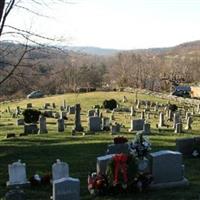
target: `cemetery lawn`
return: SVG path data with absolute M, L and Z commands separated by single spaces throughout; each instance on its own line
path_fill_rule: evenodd
M 135 94 L 122 92 L 94 92 L 82 94 L 69 94 L 47 97 L 39 99 L 29 99 L 11 102 L 0 103 L 0 190 L 0 199 L 4 196 L 7 191 L 6 184 L 8 180 L 8 164 L 16 161 L 19 159 L 26 164 L 27 176 L 29 178 L 36 173 L 42 175 L 51 173 L 51 167 L 57 158 L 69 164 L 69 172 L 71 177 L 79 178 L 81 182 L 81 199 L 92 199 L 87 190 L 87 174 L 96 170 L 96 157 L 104 155 L 108 144 L 112 143 L 114 137 L 107 132 L 102 132 L 91 135 L 82 136 L 82 133 L 72 137 L 71 132 L 74 121 L 74 115 L 70 115 L 68 120 L 65 121 L 67 127 L 64 133 L 57 133 L 56 119 L 51 118 L 47 118 L 47 122 L 48 134 L 36 135 L 31 135 L 20 137 L 18 135 L 23 132 L 23 126 L 16 126 L 16 117 L 14 120 L 7 112 L 3 112 L 9 106 L 11 110 L 15 109 L 17 105 L 24 109 L 27 103 L 32 103 L 35 108 L 42 108 L 45 102 L 50 103 L 55 102 L 57 106 L 62 104 L 64 98 L 69 106 L 77 103 L 81 103 L 81 115 L 82 125 L 87 129 L 87 112 L 93 105 L 97 104 L 101 105 L 104 100 L 114 98 L 124 107 L 130 107 L 135 100 Z M 181 200 L 196 200 L 200 199 L 200 162 L 199 158 L 190 158 L 184 157 L 183 161 L 185 165 L 185 177 L 190 181 L 190 186 L 186 188 L 166 189 L 154 191 L 146 191 L 142 193 L 137 192 L 133 194 L 123 194 L 113 197 L 109 196 L 97 197 L 97 200 L 105 199 L 108 200 L 120 199 L 131 200 L 166 200 L 170 199 Z M 192 131 L 185 131 L 185 133 L 179 135 L 175 134 L 171 128 L 157 130 L 156 125 L 158 122 L 158 114 L 152 112 L 152 116 L 149 121 L 151 124 L 151 134 L 149 138 L 152 144 L 152 152 L 163 149 L 175 150 L 175 138 L 198 136 L 200 129 L 200 116 L 195 115 L 192 126 Z M 37 186 L 25 189 L 28 200 L 46 200 L 51 198 L 52 188 L 51 184 L 46 186 Z M 129 141 L 134 138 L 135 133 L 129 133 L 130 123 L 131 118 L 129 113 L 122 112 L 115 115 L 116 121 L 125 125 L 120 134 L 127 137 Z M 143 94 L 138 94 L 138 99 L 166 103 L 167 100 Z M 16 138 L 5 139 L 6 133 L 16 133 Z M 128 98 L 128 103 L 121 103 L 124 95 Z M 107 113 L 103 110 L 103 116 L 110 116 L 111 113 Z M 134 119 L 141 116 L 139 111 Z M 171 126 L 171 122 L 166 122 Z

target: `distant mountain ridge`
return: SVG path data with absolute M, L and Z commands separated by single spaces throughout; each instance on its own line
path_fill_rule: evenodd
M 108 48 L 93 47 L 91 46 L 64 46 L 64 49 L 80 53 L 90 54 L 91 55 L 106 56 L 110 56 L 115 54 L 121 51 L 122 51 L 124 50 L 120 50 Z
M 60 48 L 67 52 L 72 52 L 80 54 L 86 54 L 94 56 L 113 56 L 120 52 L 130 52 L 142 55 L 144 54 L 155 55 L 161 55 L 159 54 L 166 55 L 185 55 L 183 54 L 189 55 L 196 54 L 200 55 L 200 39 L 196 41 L 187 42 L 171 47 L 160 47 L 156 48 L 138 49 L 126 50 L 120 49 L 104 48 L 89 46 L 58 46 L 58 48 Z M 2 42 L 1 44 L 0 42 L 0 47 L 7 46 L 5 47 L 9 46 L 13 48 L 20 49 L 22 48 L 22 45 L 20 44 L 6 42 Z M 40 57 L 42 57 L 42 54 L 40 54 Z M 53 50 L 56 51 L 56 48 Z
M 138 49 L 126 50 L 120 49 L 104 48 L 89 46 L 64 46 L 64 49 L 71 51 L 93 55 L 102 56 L 111 56 L 123 51 L 124 51 L 142 54 L 144 53 L 153 54 L 166 54 L 175 53 L 175 52 L 179 54 L 179 52 L 181 53 L 194 50 L 195 51 L 200 51 L 200 40 L 195 41 L 187 42 L 175 46 L 169 47 L 148 48 L 146 49 Z

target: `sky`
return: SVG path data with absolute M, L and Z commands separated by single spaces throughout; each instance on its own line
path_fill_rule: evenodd
M 174 46 L 184 42 L 200 40 L 200 0 L 69 0 L 69 3 L 52 3 L 52 0 L 42 0 L 48 5 L 46 6 L 31 5 L 30 0 L 26 0 L 24 5 L 46 17 L 39 17 L 33 14 L 28 13 L 20 9 L 14 9 L 8 19 L 7 24 L 11 25 L 50 37 L 54 37 L 62 39 L 62 45 L 87 46 L 93 46 L 105 48 L 126 49 L 151 48 L 156 47 L 165 47 Z

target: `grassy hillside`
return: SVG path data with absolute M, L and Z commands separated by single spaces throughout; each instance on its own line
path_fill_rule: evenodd
M 0 164 L 0 197 L 3 197 L 7 190 L 5 184 L 8 179 L 8 174 L 7 165 L 20 159 L 27 164 L 27 176 L 30 177 L 36 173 L 45 174 L 51 171 L 51 166 L 57 158 L 58 158 L 68 163 L 70 168 L 70 176 L 80 178 L 81 182 L 81 199 L 92 199 L 87 190 L 87 176 L 90 171 L 95 171 L 96 163 L 96 157 L 104 154 L 106 150 L 107 145 L 111 143 L 114 137 L 107 132 L 103 132 L 92 135 L 81 136 L 83 135 L 71 136 L 71 132 L 74 120 L 74 115 L 70 115 L 68 120 L 65 121 L 67 127 L 64 133 L 57 133 L 56 119 L 50 118 L 47 119 L 48 134 L 38 135 L 31 135 L 22 137 L 18 137 L 10 139 L 5 139 L 6 133 L 14 133 L 18 134 L 23 132 L 23 128 L 15 126 L 16 119 L 11 118 L 10 114 L 5 111 L 9 105 L 11 109 L 15 109 L 17 105 L 24 109 L 27 103 L 31 102 L 35 108 L 41 109 L 45 102 L 51 103 L 55 102 L 58 110 L 64 98 L 69 106 L 77 103 L 81 103 L 81 117 L 84 128 L 87 129 L 87 110 L 96 104 L 102 104 L 103 100 L 114 98 L 120 103 L 122 107 L 130 107 L 135 100 L 135 94 L 131 93 L 117 92 L 93 92 L 95 93 L 78 94 L 68 94 L 31 100 L 24 100 L 16 102 L 6 102 L 0 104 Z M 170 199 L 183 200 L 191 199 L 195 200 L 199 199 L 200 175 L 200 162 L 198 158 L 184 158 L 185 170 L 185 176 L 190 180 L 190 186 L 186 189 L 171 189 L 156 191 L 148 191 L 144 193 L 138 193 L 130 195 L 125 195 L 114 197 L 99 197 L 95 199 L 105 199 L 110 200 L 115 199 L 158 200 L 162 199 L 166 200 Z M 200 128 L 200 119 L 198 115 L 194 116 L 193 131 L 187 131 L 180 135 L 174 134 L 171 128 L 159 130 L 155 127 L 158 122 L 158 114 L 152 111 L 150 120 L 152 133 L 149 137 L 152 144 L 152 151 L 163 149 L 168 149 L 175 150 L 175 139 L 178 137 L 185 137 L 198 135 Z M 42 186 L 40 187 L 30 188 L 26 189 L 27 199 L 34 200 L 48 200 L 52 191 L 52 186 Z M 126 136 L 130 140 L 134 138 L 135 133 L 128 133 L 131 118 L 129 113 L 122 112 L 115 114 L 116 121 L 125 125 L 120 134 Z M 142 100 L 150 100 L 156 102 L 166 103 L 168 101 L 147 95 L 138 94 L 138 98 Z M 128 103 L 122 103 L 123 96 L 128 97 Z M 140 111 L 145 108 L 143 106 L 134 118 L 140 118 Z M 103 115 L 109 117 L 110 113 L 103 111 Z M 172 125 L 170 121 L 166 123 Z

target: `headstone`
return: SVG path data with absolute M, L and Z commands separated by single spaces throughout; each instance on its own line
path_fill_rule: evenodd
M 9 181 L 7 182 L 7 186 L 10 187 L 23 186 L 31 184 L 27 181 L 26 172 L 26 165 L 25 163 L 21 163 L 21 162 L 19 159 L 18 161 L 8 165 Z
M 97 108 L 96 107 L 94 116 L 98 116 L 99 118 L 100 112 L 99 108 Z
M 120 128 L 121 128 L 120 124 L 116 123 L 113 125 L 111 125 L 111 134 L 114 134 L 112 135 L 119 133 L 120 133 Z
M 40 115 L 39 120 L 39 132 L 37 133 L 41 134 L 44 133 L 48 133 L 48 131 L 46 125 L 46 118 L 42 115 Z
M 145 112 L 143 110 L 141 113 L 141 118 L 142 120 L 145 119 Z
M 184 178 L 184 169 L 182 163 L 182 154 L 179 152 L 164 150 L 163 151 L 159 151 L 154 153 L 150 153 L 151 171 L 153 178 L 153 182 L 154 184 L 163 183 L 173 182 L 182 181 Z
M 150 113 L 147 113 L 146 115 L 146 119 L 149 120 L 150 120 Z
M 49 117 L 49 118 L 53 117 L 53 111 L 51 110 L 45 110 L 43 113 L 43 114 L 45 117 Z
M 56 105 L 53 101 L 52 106 L 54 110 L 56 107 Z
M 168 119 L 169 121 L 173 121 L 173 112 L 170 108 L 168 111 Z
M 67 111 L 60 111 L 60 118 L 66 119 L 67 117 Z
M 45 103 L 44 105 L 44 109 L 48 109 L 49 106 L 50 108 L 50 103 Z
M 15 113 L 17 116 L 20 115 L 21 111 L 20 112 L 20 108 L 21 107 L 17 106 L 15 112 Z
M 37 124 L 25 124 L 24 127 L 24 133 L 27 134 L 37 134 L 38 133 L 38 129 Z
M 53 200 L 80 200 L 80 181 L 81 180 L 69 177 L 67 178 L 62 178 L 53 182 Z
M 192 115 L 196 114 L 195 113 L 195 110 L 193 106 L 192 108 Z
M 186 127 L 185 129 L 187 130 L 191 130 L 192 128 L 191 124 L 192 126 L 192 117 L 190 117 L 192 116 L 188 117 Z
M 55 162 L 52 166 L 52 179 L 53 181 L 63 178 L 65 178 L 69 177 L 69 167 L 67 163 L 63 162 L 62 162 L 58 159 L 57 158 L 56 163 Z
M 65 128 L 64 119 L 63 118 L 59 118 L 57 121 L 58 127 L 58 132 L 64 132 Z
M 16 121 L 16 125 L 19 126 L 24 125 L 24 119 L 17 119 Z
M 93 109 L 94 110 L 89 110 L 88 113 L 88 117 L 92 117 L 95 116 L 95 110 Z
M 151 132 L 150 128 L 151 128 L 149 123 L 144 123 L 143 128 L 143 134 L 145 135 L 149 135 Z
M 158 112 L 158 104 L 157 101 L 154 107 L 154 111 L 157 112 Z
M 173 125 L 174 130 L 176 128 L 176 124 L 179 123 L 180 123 L 180 118 L 179 113 L 176 112 L 175 114 L 174 112 Z
M 80 113 L 81 109 L 80 104 L 76 104 L 75 107 L 75 124 L 74 131 L 83 131 L 83 128 L 81 124 L 81 117 Z
M 106 153 L 107 154 L 121 154 L 119 153 L 128 154 L 129 152 L 129 145 L 126 143 L 122 144 L 112 144 L 108 145 L 108 147 Z
M 113 111 L 110 116 L 110 121 L 111 121 L 115 120 L 114 113 Z
M 110 154 L 108 155 L 97 157 L 97 164 L 96 168 L 97 166 L 96 172 L 97 170 L 97 174 L 105 175 L 107 166 L 110 161 L 111 161 L 113 156 L 114 156 L 114 154 Z
M 89 117 L 88 119 L 88 123 L 89 131 L 95 131 L 93 132 L 100 131 L 101 131 L 101 118 L 97 117 Z
M 131 111 L 130 116 L 135 116 L 135 111 L 133 106 L 131 106 Z
M 177 138 L 176 141 L 176 150 L 180 152 L 184 155 L 191 156 L 194 150 L 195 141 L 194 138 Z
M 69 106 L 68 110 L 68 114 L 75 114 L 75 106 Z
M 5 196 L 5 200 L 26 200 L 25 194 L 23 190 L 19 189 L 13 189 L 9 191 L 8 191 Z
M 11 110 L 9 106 L 8 105 L 8 109 L 7 109 L 10 114 L 11 112 Z M 32 104 L 31 103 L 31 105 L 32 105 Z
M 139 109 L 140 109 L 141 104 L 139 99 L 137 102 L 136 108 Z
M 102 120 L 102 130 L 107 131 L 111 130 L 110 129 L 110 119 L 108 117 L 104 117 L 100 120 Z
M 144 120 L 142 119 L 137 119 L 135 120 L 131 120 L 131 128 L 129 129 L 130 133 L 132 131 L 138 131 L 143 130 L 144 122 Z
M 66 100 L 64 98 L 63 103 L 63 105 L 62 105 L 65 111 L 66 107 Z
M 60 109 L 60 111 L 64 111 L 65 110 L 63 106 L 61 104 Z
M 175 133 L 182 133 L 183 132 L 182 129 L 182 123 L 177 123 L 175 129 Z
M 151 102 L 147 101 L 145 103 L 145 108 L 148 112 L 149 111 L 149 107 L 150 103 Z
M 15 112 L 12 113 L 12 118 L 16 118 L 17 116 Z
M 123 99 L 123 103 L 129 102 L 128 101 L 128 100 L 126 96 L 124 96 Z
M 102 120 L 103 116 L 103 114 L 104 113 L 100 112 L 99 116 Z
M 190 116 L 191 118 L 191 113 L 190 112 L 186 112 L 185 120 L 186 119 L 187 121 Z
M 159 117 L 159 122 L 158 126 L 161 127 L 165 126 L 164 125 L 164 115 L 161 111 Z

